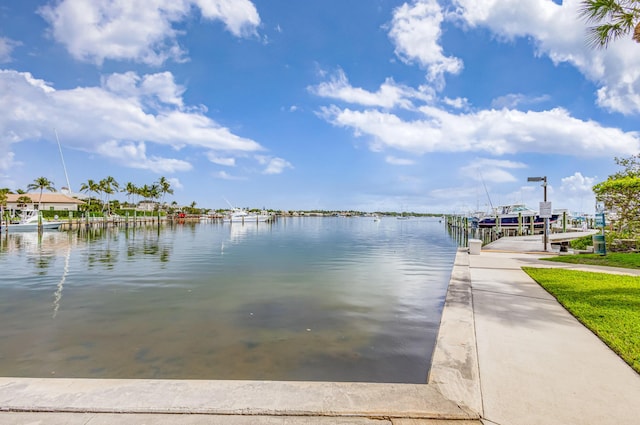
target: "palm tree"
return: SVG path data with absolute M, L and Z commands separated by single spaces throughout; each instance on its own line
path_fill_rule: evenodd
M 596 23 L 598 25 L 589 28 L 588 38 L 589 44 L 595 47 L 599 47 L 606 48 L 610 42 L 628 34 L 633 31 L 632 39 L 640 44 L 640 0 L 583 0 L 579 12 L 582 17 L 588 22 Z
M 156 183 L 153 183 L 149 188 L 149 194 L 152 200 L 156 200 L 160 198 L 161 194 L 161 190 L 160 186 Z
M 169 213 L 173 214 L 172 213 L 178 208 L 178 204 L 175 200 L 171 202 L 171 205 L 169 209 Z
M 142 186 L 137 188 L 136 194 L 142 197 L 143 200 L 146 200 L 150 198 L 150 189 L 148 185 L 146 184 Z
M 196 213 L 196 208 L 197 202 L 193 200 L 189 207 L 191 215 Z
M 40 193 L 38 203 L 38 210 L 42 209 L 41 208 L 41 199 L 44 188 L 49 191 L 55 192 L 54 183 L 45 177 L 40 177 L 35 179 L 33 183 L 32 183 L 27 186 L 27 190 L 35 190 L 39 189 Z
M 99 190 L 100 192 L 100 184 L 91 179 L 89 179 L 86 183 L 82 183 L 79 190 L 84 193 L 88 192 L 98 194 Z M 87 208 L 88 212 L 90 210 L 91 200 L 91 196 L 89 196 L 89 202 Z
M 0 206 L 5 206 L 6 204 L 7 198 L 7 194 L 11 192 L 10 191 L 8 188 L 4 188 L 0 189 Z
M 23 208 L 27 207 L 27 205 L 33 202 L 31 197 L 24 195 L 22 195 L 18 197 L 16 201 L 19 208 Z
M 111 176 L 107 176 L 106 178 L 102 179 L 99 183 L 101 190 L 106 196 L 106 201 L 108 214 L 110 215 L 110 197 L 115 191 L 119 189 L 119 185 L 117 181 Z
M 130 204 L 132 196 L 137 195 L 139 191 L 139 189 L 136 185 L 131 182 L 127 182 L 123 190 L 126 194 Z
M 159 187 L 162 199 L 161 203 L 164 204 L 164 198 L 166 194 L 173 194 L 174 192 L 169 181 L 163 176 L 158 180 L 157 184 Z

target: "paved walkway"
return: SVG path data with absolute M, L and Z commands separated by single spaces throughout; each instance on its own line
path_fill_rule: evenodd
M 570 314 L 550 295 L 521 270 L 522 266 L 571 268 L 585 270 L 640 275 L 640 271 L 634 270 L 572 265 L 539 261 L 547 253 L 541 252 L 535 253 L 535 247 L 511 238 L 489 245 L 478 255 L 469 255 L 483 410 L 483 423 L 505 425 L 564 425 L 568 424 L 595 425 L 640 425 L 640 376 Z
M 503 238 L 474 256 L 460 250 L 453 270 L 428 385 L 231 381 L 78 380 L 0 378 L 0 423 L 9 425 L 44 424 L 98 425 L 111 424 L 140 425 L 144 424 L 305 425 L 520 425 L 636 425 L 640 423 L 640 376 L 561 307 L 553 298 L 522 271 L 521 266 L 562 267 L 603 270 L 598 268 L 540 261 L 542 246 L 540 237 L 522 237 L 527 239 Z M 630 273 L 625 269 L 606 271 Z

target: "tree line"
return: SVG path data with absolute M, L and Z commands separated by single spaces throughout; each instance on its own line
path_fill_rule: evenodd
M 105 212 L 110 215 L 113 209 L 130 208 L 137 206 L 140 199 L 157 203 L 159 208 L 166 207 L 164 202 L 166 195 L 172 195 L 174 192 L 169 181 L 164 177 L 160 177 L 155 183 L 138 186 L 131 182 L 121 185 L 113 176 L 108 176 L 100 180 L 89 179 L 80 185 L 79 191 L 88 195 L 87 203 L 84 209 L 89 212 Z M 17 200 L 18 204 L 26 205 L 32 203 L 32 198 L 25 195 L 30 191 L 39 191 L 38 205 L 40 210 L 43 191 L 57 192 L 54 182 L 45 177 L 38 177 L 26 187 L 26 191 L 21 189 L 16 189 L 15 192 L 8 188 L 0 188 L 0 205 L 6 205 L 7 194 L 20 194 Z M 125 193 L 129 202 L 121 203 L 110 198 L 117 193 Z M 186 209 L 189 213 L 198 213 L 195 207 L 197 202 L 193 201 Z M 168 209 L 177 209 L 178 205 L 174 200 Z
M 103 211 L 105 210 L 110 214 L 112 205 L 111 196 L 117 192 L 121 192 L 125 193 L 129 200 L 128 205 L 132 206 L 137 205 L 136 197 L 140 197 L 144 200 L 156 202 L 164 205 L 164 199 L 167 194 L 173 194 L 174 192 L 169 181 L 164 177 L 160 177 L 160 179 L 150 185 L 136 186 L 133 182 L 128 182 L 122 186 L 111 176 L 108 176 L 102 180 L 96 181 L 89 179 L 80 185 L 80 192 L 89 194 L 89 200 L 87 208 L 91 211 L 91 204 L 92 200 L 91 193 L 100 197 L 99 201 Z M 133 203 L 130 201 L 134 198 Z

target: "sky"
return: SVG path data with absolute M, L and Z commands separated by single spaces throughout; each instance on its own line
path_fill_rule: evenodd
M 68 181 L 72 192 L 78 192 L 83 183 L 112 176 L 121 184 L 149 185 L 165 176 L 174 191 L 165 201 L 214 209 L 234 206 L 283 210 L 412 211 L 422 213 L 466 213 L 521 202 L 536 209 L 544 194 L 540 183 L 529 183 L 526 178 L 546 176 L 552 208 L 593 213 L 595 201 L 591 187 L 621 169 L 613 158 L 640 154 L 640 45 L 626 37 L 601 50 L 588 46 L 586 32 L 589 25 L 578 16 L 579 0 L 428 0 L 410 1 L 376 0 L 0 0 L 0 187 L 24 189 L 38 177 L 47 177 L 59 191 Z

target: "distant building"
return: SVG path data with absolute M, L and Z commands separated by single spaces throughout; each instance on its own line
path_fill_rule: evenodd
M 7 194 L 7 203 L 6 208 L 10 210 L 37 210 L 39 207 L 39 199 L 40 201 L 40 209 L 43 210 L 70 211 L 78 211 L 78 207 L 86 203 L 82 201 L 62 193 L 57 193 L 43 192 L 41 198 L 39 193 L 13 194 Z M 19 203 L 18 198 L 27 197 L 32 201 L 29 203 Z
M 141 211 L 154 211 L 159 207 L 159 203 L 154 201 L 144 200 L 139 202 L 136 208 L 136 210 Z

